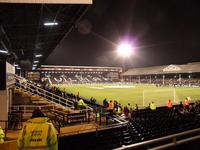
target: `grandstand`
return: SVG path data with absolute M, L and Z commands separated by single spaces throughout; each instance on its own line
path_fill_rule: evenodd
M 126 81 L 128 82 L 139 83 L 151 84 L 166 85 L 174 85 L 185 86 L 183 85 L 190 86 L 200 86 L 200 62 L 192 62 L 194 63 L 189 63 L 181 65 L 173 65 L 157 66 L 141 68 L 136 68 L 130 69 L 122 74 L 122 78 Z
M 51 84 L 68 84 L 77 83 L 75 84 L 82 83 L 110 83 L 119 81 L 120 74 L 122 71 L 123 70 L 119 67 L 108 67 L 80 66 L 54 66 L 42 65 L 41 67 L 37 69 L 37 71 L 43 79 L 48 81 Z

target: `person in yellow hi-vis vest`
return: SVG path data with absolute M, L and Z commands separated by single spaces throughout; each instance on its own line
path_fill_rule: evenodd
M 53 125 L 53 124 L 48 122 L 48 118 L 42 113 L 40 109 L 35 109 L 33 112 L 31 119 L 27 121 L 19 135 L 17 143 L 18 150 L 34 150 L 32 149 L 41 150 L 58 150 L 57 132 Z
M 1 126 L 0 127 L 0 143 L 3 143 L 4 141 L 4 139 L 5 135 L 3 130 Z
M 150 109 L 152 110 L 156 110 L 156 106 L 157 107 L 155 103 L 152 101 L 150 105 Z

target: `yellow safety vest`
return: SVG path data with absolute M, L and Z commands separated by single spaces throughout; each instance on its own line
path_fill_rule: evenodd
M 150 109 L 152 110 L 156 110 L 156 105 L 153 103 L 150 104 Z
M 122 111 L 121 106 L 120 108 L 119 106 L 117 111 L 119 115 L 120 113 L 121 115 Z
M 81 98 L 78 102 L 78 106 L 85 106 L 86 105 L 82 99 Z
M 5 135 L 3 130 L 0 126 L 0 143 L 3 143 L 4 141 L 4 139 Z
M 96 114 L 97 119 L 98 118 L 100 118 L 100 113 L 98 111 Z
M 39 118 L 30 119 L 27 123 L 23 128 L 19 135 L 18 142 L 17 140 L 18 149 L 21 150 L 31 150 L 35 149 L 40 150 L 57 150 L 58 148 L 57 136 L 57 132 L 52 124 L 47 122 L 48 118 L 44 117 L 37 117 Z

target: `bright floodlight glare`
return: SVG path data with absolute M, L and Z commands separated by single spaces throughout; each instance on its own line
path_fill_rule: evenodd
M 20 66 L 18 64 L 14 64 L 15 68 L 16 67 Z
M 55 26 L 59 24 L 56 22 L 47 22 L 43 24 L 45 25 L 43 26 Z
M 37 67 L 32 67 L 32 70 L 35 70 L 36 68 Z
M 35 67 L 38 65 L 34 64 L 31 66 Z
M 0 50 L 0 53 L 7 54 L 8 54 L 8 51 L 2 50 Z
M 117 49 L 118 54 L 123 57 L 127 57 L 131 55 L 133 52 L 133 48 L 130 44 L 126 43 L 123 43 L 119 45 Z
M 22 68 L 18 67 L 15 69 L 19 70 Z
M 35 57 L 38 58 L 44 56 L 41 54 L 36 54 Z

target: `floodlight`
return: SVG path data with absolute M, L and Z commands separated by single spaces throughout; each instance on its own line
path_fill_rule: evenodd
M 7 54 L 8 54 L 8 51 L 2 50 L 0 50 L 0 53 Z
M 41 54 L 36 54 L 35 57 L 38 58 L 44 56 Z
M 127 57 L 133 54 L 133 47 L 128 43 L 123 43 L 119 45 L 117 49 L 118 54 L 123 57 Z
M 34 67 L 35 67 L 38 65 L 36 64 L 31 65 Z
M 17 71 L 18 70 L 22 69 L 20 67 L 16 67 Z
M 18 64 L 14 64 L 15 68 L 16 67 L 20 66 Z
M 55 26 L 59 24 L 56 22 L 47 22 L 43 24 L 45 25 L 43 26 Z
M 32 67 L 32 70 L 35 70 L 36 68 L 37 67 Z

